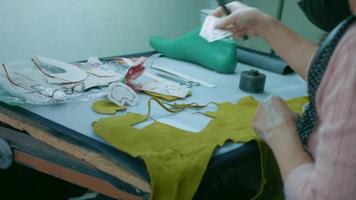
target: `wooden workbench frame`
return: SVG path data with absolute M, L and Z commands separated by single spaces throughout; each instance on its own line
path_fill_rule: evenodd
M 51 175 L 90 189 L 116 199 L 149 199 L 151 193 L 150 180 L 145 164 L 141 159 L 132 157 L 110 146 L 97 141 L 70 129 L 20 107 L 8 105 L 4 103 L 0 103 L 0 122 L 16 130 L 4 129 L 0 128 L 0 136 L 12 144 L 15 155 L 15 161 Z M 224 154 L 214 154 L 209 163 L 206 174 L 202 180 L 210 179 L 209 174 L 215 175 L 224 169 L 258 156 L 258 151 L 256 143 L 247 143 L 240 148 Z M 37 149 L 42 151 L 55 152 L 56 156 L 52 156 L 41 154 L 35 150 L 36 148 L 19 148 L 20 140 L 16 144 L 11 140 L 16 139 L 15 135 L 21 135 L 31 139 Z M 155 52 L 149 52 L 147 53 L 125 56 L 123 57 L 138 56 L 149 56 Z M 101 59 L 103 61 L 109 61 L 118 57 L 110 57 Z M 64 155 L 63 159 L 59 159 L 58 155 Z M 11 134 L 5 137 L 3 133 Z
M 15 161 L 17 161 L 45 173 L 50 174 L 68 181 L 87 187 L 95 191 L 102 192 L 97 190 L 103 190 L 105 185 L 109 183 L 114 187 L 127 191 L 124 199 L 132 194 L 142 197 L 149 195 L 151 190 L 149 182 L 137 173 L 133 172 L 132 169 L 124 168 L 114 160 L 116 156 L 110 158 L 107 154 L 115 154 L 109 151 L 114 149 L 105 150 L 105 148 L 100 148 L 98 144 L 92 145 L 86 141 L 79 141 L 73 135 L 71 136 L 67 133 L 61 133 L 53 129 L 49 126 L 43 126 L 37 121 L 37 117 L 32 113 L 32 115 L 20 114 L 17 107 L 9 109 L 7 105 L 0 105 L 0 121 L 18 131 L 11 131 L 0 126 L 0 136 L 11 144 L 15 144 L 13 140 L 17 137 L 25 137 L 20 135 L 22 131 L 31 135 L 33 139 L 30 144 L 34 147 L 40 148 L 42 152 L 50 153 L 56 150 L 56 157 L 48 157 L 45 159 L 41 158 L 41 155 L 33 155 L 35 148 L 29 149 L 33 152 L 25 152 L 18 149 L 14 148 Z M 119 198 L 120 191 L 113 192 L 113 188 L 106 187 L 104 194 L 110 196 L 115 196 L 115 198 Z M 88 169 L 92 168 L 100 174 L 100 178 L 96 177 L 91 174 L 92 179 L 88 175 Z M 72 166 L 77 166 L 75 170 L 63 167 L 66 163 Z M 100 180 L 106 182 L 105 184 L 89 184 L 97 182 Z M 69 174 L 74 175 L 73 177 L 81 178 L 81 180 L 74 178 L 70 178 Z M 25 141 L 17 140 L 17 146 Z M 59 155 L 63 155 L 61 164 Z M 84 170 L 85 173 L 78 171 L 78 169 Z M 81 161 L 80 167 L 77 163 Z M 35 143 L 36 140 L 42 143 Z M 131 197 L 127 199 L 136 199 Z M 116 153 L 122 154 L 121 151 Z M 95 185 L 97 189 L 93 188 Z

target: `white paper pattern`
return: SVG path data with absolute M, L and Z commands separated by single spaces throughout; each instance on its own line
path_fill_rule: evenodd
M 84 81 L 87 77 L 87 73 L 83 70 L 76 66 L 71 64 L 45 57 L 38 56 L 34 59 L 41 69 L 41 70 L 45 70 L 43 68 L 44 64 L 52 67 L 56 67 L 61 69 L 65 72 L 61 73 L 52 73 L 48 72 L 48 74 L 52 77 L 47 77 L 48 82 L 51 83 L 59 84 L 68 83 L 74 83 Z
M 165 83 L 154 81 L 153 82 L 149 82 L 144 84 L 140 84 L 139 87 L 140 90 L 152 92 L 165 95 L 177 97 L 181 98 L 185 98 L 188 94 L 190 90 L 187 88 L 183 86 L 179 86 L 174 84 L 170 84 L 166 82 Z
M 228 37 L 232 36 L 232 32 L 225 30 L 215 28 L 217 27 L 215 26 L 219 23 L 220 19 L 214 16 L 207 16 L 201 30 L 200 35 L 202 37 L 208 41 L 208 42 L 212 42 Z
M 126 103 L 132 106 L 137 104 L 139 100 L 139 98 L 135 91 L 133 90 L 125 84 L 124 84 L 120 82 L 114 82 L 109 85 L 108 90 L 107 96 L 111 102 L 112 102 L 119 106 L 124 106 L 125 104 Z

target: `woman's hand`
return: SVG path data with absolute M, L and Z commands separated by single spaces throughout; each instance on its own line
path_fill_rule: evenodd
M 264 26 L 270 24 L 268 23 L 273 21 L 273 18 L 267 15 L 255 8 L 250 7 L 246 5 L 236 1 L 226 5 L 228 9 L 232 10 L 232 14 L 223 18 L 220 24 L 218 24 L 217 28 L 225 29 L 229 30 L 233 32 L 235 37 L 239 38 L 246 35 L 249 36 L 259 36 Z M 223 17 L 225 13 L 221 6 L 211 14 L 217 17 Z
M 295 140 L 299 140 L 298 136 L 297 136 L 295 131 L 290 132 L 291 129 L 296 130 L 296 123 L 299 116 L 298 114 L 291 110 L 281 98 L 272 96 L 261 102 L 258 107 L 253 124 L 256 133 L 260 135 L 271 147 L 275 146 L 275 143 L 280 142 L 280 138 L 294 138 Z M 292 133 L 296 135 L 291 137 L 290 136 L 284 137 L 286 136 L 282 134 Z
M 296 127 L 296 123 L 299 115 L 292 111 L 281 98 L 272 96 L 259 104 L 253 124 L 255 130 L 266 142 L 272 150 L 277 160 L 283 180 L 285 181 L 289 173 L 298 166 L 304 164 L 313 162 L 311 158 L 304 150 L 301 144 Z
M 281 23 L 275 18 L 265 14 L 257 9 L 247 6 L 237 1 L 225 5 L 233 12 L 228 16 L 224 17 L 224 12 L 222 7 L 216 9 L 212 14 L 217 17 L 221 17 L 221 23 L 217 25 L 217 28 L 227 29 L 233 32 L 236 38 L 240 38 L 244 36 L 258 36 L 271 45 L 272 49 L 298 73 L 301 77 L 306 78 L 307 70 L 310 63 L 318 47 L 313 43 L 299 36 Z

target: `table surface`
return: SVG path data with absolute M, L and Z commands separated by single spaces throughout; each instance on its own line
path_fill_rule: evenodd
M 239 63 L 234 74 L 220 74 L 207 69 L 195 64 L 171 59 L 165 57 L 161 57 L 155 61 L 154 65 L 163 66 L 190 75 L 196 78 L 216 85 L 216 88 L 210 88 L 202 86 L 193 87 L 192 90 L 193 95 L 185 100 L 180 100 L 177 102 L 196 102 L 200 104 L 205 104 L 209 102 L 217 102 L 215 103 L 230 102 L 235 103 L 241 98 L 247 96 L 252 96 L 260 100 L 266 98 L 271 95 L 276 95 L 286 99 L 304 96 L 306 95 L 306 83 L 295 73 L 284 75 L 277 74 L 262 70 L 259 71 L 267 75 L 265 92 L 261 94 L 252 94 L 241 91 L 238 86 L 241 72 L 246 70 L 255 69 L 255 68 Z M 110 116 L 95 113 L 91 108 L 92 104 L 99 99 L 92 99 L 94 100 L 84 101 L 78 100 L 73 102 L 46 106 L 35 106 L 31 105 L 21 106 L 25 109 L 40 116 L 95 140 L 102 143 L 107 144 L 103 140 L 94 133 L 92 128 L 91 123 L 101 118 Z M 202 115 L 196 114 L 194 110 L 189 110 L 176 114 L 168 113 L 154 104 L 151 115 L 156 120 L 194 133 L 198 133 L 208 124 L 211 119 Z M 140 94 L 140 100 L 139 104 L 128 108 L 127 112 L 133 112 L 143 114 L 147 114 L 147 102 L 149 98 L 147 95 Z M 230 144 L 216 150 L 215 154 L 222 154 L 242 146 L 244 144 Z M 147 121 L 136 128 L 141 128 L 153 122 Z M 210 106 L 204 110 L 214 110 L 215 106 Z M 117 113 L 117 115 L 122 115 L 126 113 Z

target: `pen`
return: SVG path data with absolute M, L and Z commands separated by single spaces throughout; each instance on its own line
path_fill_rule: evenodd
M 231 10 L 226 7 L 224 0 L 217 0 L 217 1 L 219 5 L 220 6 L 222 7 L 226 15 L 230 15 L 232 13 Z M 245 35 L 241 38 L 244 40 L 250 39 L 249 38 L 249 37 Z

